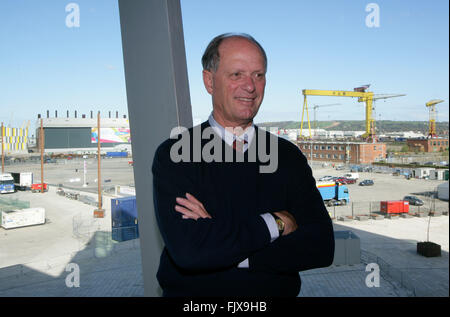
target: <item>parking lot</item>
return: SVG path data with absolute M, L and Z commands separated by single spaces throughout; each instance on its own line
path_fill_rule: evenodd
M 442 212 L 448 211 L 448 202 L 430 196 L 437 190 L 437 186 L 445 182 L 444 181 L 412 178 L 408 179 L 401 175 L 395 176 L 389 173 L 363 172 L 358 172 L 359 178 L 355 184 L 351 184 L 345 185 L 349 188 L 350 203 L 345 206 L 341 206 L 327 207 L 333 217 L 365 215 L 380 212 L 380 201 L 402 200 L 404 196 L 411 195 L 416 196 L 425 202 L 423 206 L 410 206 L 410 213 L 423 212 L 427 212 L 431 209 Z M 318 167 L 313 169 L 313 175 L 317 179 L 327 175 L 338 177 L 348 173 L 350 169 L 339 170 L 329 167 Z M 358 183 L 366 179 L 373 180 L 374 185 L 368 186 L 359 186 Z
M 355 216 L 379 212 L 381 200 L 399 200 L 408 195 L 418 196 L 426 203 L 420 207 L 411 206 L 410 211 L 435 209 L 448 212 L 448 202 L 431 198 L 430 195 L 442 181 L 419 179 L 407 179 L 403 176 L 393 176 L 387 173 L 359 172 L 360 180 L 369 179 L 374 181 L 374 186 L 359 186 L 358 183 L 349 185 L 350 205 L 328 207 L 335 230 L 352 230 L 361 240 L 361 248 L 366 256 L 372 256 L 375 262 L 388 263 L 393 272 L 399 272 L 400 280 L 408 281 L 409 276 L 414 276 L 415 280 L 409 283 L 415 287 L 427 284 L 423 289 L 417 288 L 416 294 L 426 296 L 448 294 L 448 271 L 449 225 L 448 216 L 431 217 L 429 235 L 427 235 L 429 218 L 390 219 L 358 221 Z M 56 194 L 60 184 L 64 190 L 96 198 L 97 184 L 97 162 L 94 158 L 86 160 L 86 185 L 84 188 L 84 159 L 75 159 L 70 161 L 58 160 L 54 163 L 45 164 L 44 181 L 52 185 L 48 193 L 18 192 L 1 196 L 30 202 L 30 207 L 45 207 L 47 223 L 43 225 L 6 230 L 0 227 L 0 268 L 20 266 L 40 271 L 59 263 L 62 271 L 65 263 L 69 263 L 74 256 L 82 251 L 90 250 L 92 256 L 107 256 L 113 245 L 121 244 L 111 240 L 111 223 L 110 200 L 113 196 L 112 191 L 103 195 L 103 206 L 106 210 L 104 218 L 93 218 L 94 206 Z M 129 186 L 134 184 L 133 169 L 128 163 L 129 159 L 102 159 L 102 185 L 104 189 L 110 189 L 117 185 L 125 185 Z M 441 245 L 443 257 L 427 259 L 417 255 L 415 251 L 416 242 L 428 239 Z M 5 172 L 34 172 L 34 182 L 40 182 L 40 164 L 27 164 L 23 163 L 7 166 Z M 318 166 L 313 168 L 313 174 L 316 179 L 326 175 L 339 176 L 349 172 L 349 169 L 337 170 L 331 167 Z M 340 221 L 338 217 L 353 216 L 350 221 Z M 0 278 L 6 272 L 0 269 Z M 313 274 L 314 270 L 307 272 Z

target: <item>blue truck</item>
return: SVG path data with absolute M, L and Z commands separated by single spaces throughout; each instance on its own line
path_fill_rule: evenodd
M 316 185 L 324 201 L 327 206 L 344 205 L 348 204 L 350 200 L 347 186 L 340 183 L 330 182 L 318 182 Z
M 1 174 L 0 175 L 0 192 L 1 194 L 6 193 L 13 193 L 15 192 L 14 179 L 10 173 L 3 173 Z

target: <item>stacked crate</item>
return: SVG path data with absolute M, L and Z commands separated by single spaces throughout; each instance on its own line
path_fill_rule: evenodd
M 115 198 L 111 199 L 111 209 L 112 231 L 112 239 L 119 242 L 135 239 L 139 237 L 138 223 L 136 201 L 136 196 L 128 196 L 130 197 Z

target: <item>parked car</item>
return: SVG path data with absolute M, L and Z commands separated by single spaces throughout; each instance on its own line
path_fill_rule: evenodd
M 335 178 L 332 176 L 325 176 L 323 177 L 322 177 L 318 180 L 321 181 L 331 181 Z
M 355 179 L 351 179 L 344 177 L 337 177 L 333 180 L 336 182 L 338 182 L 344 184 L 352 184 L 356 183 L 356 180 Z
M 424 202 L 422 200 L 415 196 L 406 196 L 402 199 L 405 201 L 408 201 L 410 205 L 420 206 L 424 205 Z
M 345 182 L 345 184 L 354 184 L 356 183 L 356 179 L 351 178 L 343 177 L 343 179 Z
M 358 184 L 361 186 L 369 186 L 374 185 L 374 184 L 373 180 L 371 180 L 367 179 L 362 181 Z

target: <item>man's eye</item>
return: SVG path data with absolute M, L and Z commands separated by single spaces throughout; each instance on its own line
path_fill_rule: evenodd
M 240 77 L 240 73 L 238 72 L 234 72 L 236 73 L 232 73 L 232 77 L 235 78 L 236 78 Z

